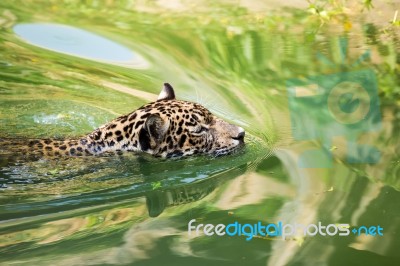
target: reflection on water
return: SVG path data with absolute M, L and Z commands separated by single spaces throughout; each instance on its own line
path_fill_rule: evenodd
M 128 67 L 137 68 L 148 68 L 149 63 L 140 55 L 131 51 L 127 48 L 110 40 L 85 30 L 65 25 L 36 23 L 32 23 L 30 24 L 18 24 L 13 27 L 14 32 L 20 37 L 31 44 L 44 48 L 63 53 L 102 62 L 112 63 Z
M 362 6 L 338 9 L 329 5 L 312 7 L 308 10 L 284 8 L 275 11 L 256 1 L 251 6 L 211 3 L 190 6 L 189 13 L 174 12 L 184 10 L 184 4 L 169 5 L 158 2 L 154 4 L 114 2 L 78 4 L 74 2 L 51 4 L 30 3 L 18 6 L 4 1 L 0 5 L 0 25 L 6 30 L 0 31 L 0 138 L 64 137 L 81 135 L 121 114 L 127 113 L 156 98 L 160 84 L 167 81 L 175 84 L 178 98 L 199 102 L 216 114 L 247 129 L 246 148 L 241 152 L 221 158 L 195 157 L 179 160 L 161 160 L 144 155 L 128 154 L 118 157 L 101 157 L 28 160 L 21 154 L 10 154 L 0 149 L 0 263 L 7 265 L 113 265 L 120 264 L 161 265 L 167 262 L 174 265 L 204 264 L 275 265 L 398 265 L 400 239 L 399 116 L 399 37 L 396 23 L 374 24 L 367 18 L 377 10 L 368 11 Z M 187 236 L 187 224 L 191 219 L 210 224 L 277 222 L 308 224 L 321 222 L 325 224 L 379 225 L 385 229 L 382 237 L 351 234 L 347 237 L 297 236 L 284 240 L 272 237 L 257 237 L 247 242 L 244 236 L 226 237 Z M 146 68 L 127 68 L 118 63 L 129 61 L 146 64 Z M 386 17 L 392 17 L 393 1 L 386 6 L 378 5 Z M 111 49 L 98 50 L 103 42 Z M 41 16 L 31 11 L 40 7 Z

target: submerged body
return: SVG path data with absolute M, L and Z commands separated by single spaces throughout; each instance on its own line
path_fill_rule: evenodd
M 111 152 L 126 151 L 145 152 L 160 157 L 177 157 L 196 154 L 211 154 L 217 156 L 230 153 L 244 144 L 244 130 L 240 127 L 228 123 L 216 117 L 208 110 L 199 104 L 191 102 L 176 100 L 174 91 L 171 85 L 165 83 L 157 101 L 145 105 L 131 113 L 120 117 L 104 125 L 87 135 L 76 139 L 56 140 L 52 139 L 30 140 L 24 144 L 9 140 L 0 140 L 0 147 L 17 152 L 36 154 L 40 156 L 72 156 L 95 155 Z

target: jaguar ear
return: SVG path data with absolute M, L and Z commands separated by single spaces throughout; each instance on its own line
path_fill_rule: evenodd
M 159 114 L 151 114 L 146 120 L 143 127 L 139 133 L 139 142 L 142 150 L 145 151 L 149 149 L 154 149 L 160 144 L 168 130 L 169 126 L 169 120 L 165 121 L 165 120 L 161 118 Z
M 160 94 L 159 95 L 157 101 L 164 100 L 173 100 L 175 99 L 175 95 L 173 87 L 168 83 L 164 83 L 164 87 Z

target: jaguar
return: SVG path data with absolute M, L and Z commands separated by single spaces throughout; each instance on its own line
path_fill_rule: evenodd
M 234 152 L 244 145 L 245 132 L 243 128 L 229 123 L 212 114 L 208 109 L 197 103 L 175 99 L 174 89 L 169 83 L 165 83 L 156 101 L 149 103 L 130 113 L 117 118 L 88 134 L 78 138 L 66 139 L 31 139 L 22 147 L 13 147 L 13 142 L 0 141 L 23 153 L 34 153 L 40 156 L 82 156 L 129 151 L 136 152 L 145 152 L 157 157 L 172 158 L 200 154 L 207 154 L 215 156 L 225 155 Z

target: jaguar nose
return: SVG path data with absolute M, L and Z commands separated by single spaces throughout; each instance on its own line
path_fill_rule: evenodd
M 245 132 L 243 128 L 238 128 L 240 129 L 238 135 L 236 137 L 232 137 L 232 139 L 239 140 L 240 142 L 244 142 L 244 140 Z

